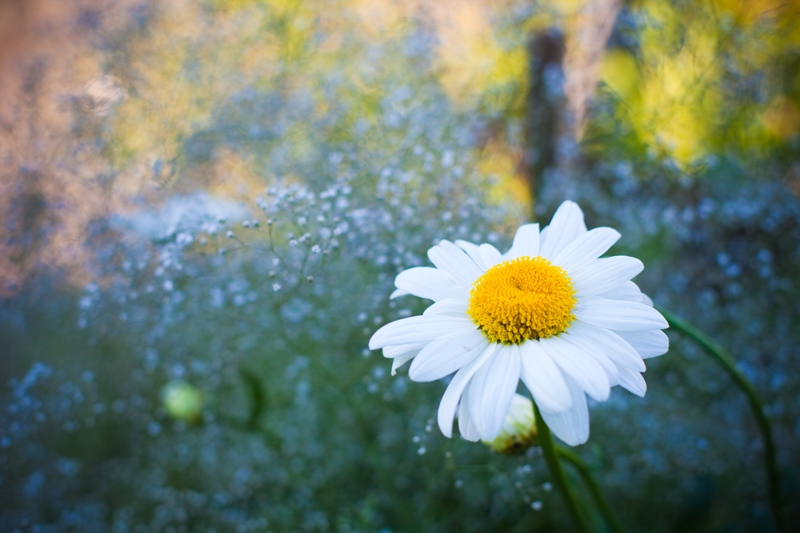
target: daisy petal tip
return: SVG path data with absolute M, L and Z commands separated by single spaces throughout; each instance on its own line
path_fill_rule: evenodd
M 421 375 L 418 364 L 414 364 L 420 360 L 415 359 L 410 366 L 408 370 L 408 376 L 412 381 L 419 382 L 423 382 L 427 380 L 420 379 Z
M 461 433 L 461 437 L 465 440 L 469 442 L 477 442 L 481 439 L 480 435 L 476 434 L 475 435 L 469 434 Z
M 629 392 L 641 398 L 644 398 L 646 394 L 646 387 L 645 387 L 641 389 L 639 388 L 631 388 L 625 389 Z
M 609 399 L 610 395 L 610 387 L 607 389 L 602 391 L 602 393 L 598 395 L 593 396 L 593 399 L 597 401 L 598 402 L 605 402 Z
M 566 444 L 573 447 L 584 444 L 588 441 L 589 437 L 589 429 L 587 428 L 585 432 L 563 431 L 552 431 L 556 436 Z
M 584 444 L 588 441 L 589 436 L 588 432 L 586 435 L 577 439 L 574 444 L 571 444 L 571 446 L 576 446 Z
M 447 420 L 447 416 L 443 416 L 440 411 L 438 418 L 438 425 L 442 434 L 448 438 L 452 438 L 453 426 L 453 419 Z
M 399 297 L 407 295 L 409 293 L 401 289 L 397 289 L 392 292 L 390 296 L 390 300 L 393 300 Z
M 386 324 L 373 333 L 368 343 L 368 348 L 371 350 L 377 350 L 383 348 L 390 344 L 385 340 L 386 327 L 390 324 Z
M 577 210 L 582 212 L 580 206 L 575 202 L 571 200 L 564 200 L 559 206 L 556 211 L 563 209 L 567 210 L 568 209 L 577 209 Z
M 566 432 L 553 430 L 551 432 L 563 442 L 569 446 L 574 447 L 583 444 L 587 442 L 589 437 L 588 433 L 581 435 L 570 432 Z

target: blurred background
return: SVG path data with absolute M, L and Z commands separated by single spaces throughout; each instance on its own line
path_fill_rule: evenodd
M 624 235 L 612 253 L 636 255 L 647 265 L 636 281 L 656 302 L 694 322 L 729 348 L 764 400 L 778 449 L 783 510 L 789 525 L 800 520 L 800 327 L 800 3 L 796 0 L 501 0 L 0 0 L 0 530 L 19 532 L 403 532 L 568 531 L 571 524 L 537 447 L 512 458 L 440 433 L 433 419 L 446 383 L 417 384 L 366 345 L 373 331 L 390 320 L 421 313 L 426 303 L 410 297 L 388 301 L 397 272 L 426 263 L 425 250 L 443 237 L 508 246 L 516 226 L 531 219 L 546 223 L 561 200 L 574 199 L 585 209 L 588 226 L 611 225 Z M 677 532 L 771 531 L 762 442 L 745 398 L 716 364 L 672 332 L 670 353 L 648 362 L 646 398 L 616 388 L 607 403 L 590 403 L 592 437 L 575 451 L 588 463 L 628 531 Z

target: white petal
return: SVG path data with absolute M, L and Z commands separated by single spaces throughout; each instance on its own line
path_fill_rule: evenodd
M 539 407 L 551 411 L 562 411 L 571 407 L 571 399 L 569 390 L 558 367 L 546 352 L 539 346 L 537 341 L 528 341 L 519 345 L 521 363 L 521 379 L 530 392 Z
M 540 232 L 540 254 L 541 256 L 541 251 L 544 244 L 547 238 L 548 230 L 549 226 L 545 226 Z
M 394 358 L 402 356 L 410 352 L 418 351 L 428 343 L 416 343 L 414 344 L 392 345 L 383 347 L 383 353 L 384 357 L 389 358 Z
M 439 244 L 428 250 L 428 256 L 431 261 L 437 268 L 446 272 L 452 276 L 462 285 L 469 288 L 477 278 L 481 276 L 483 272 L 465 252 L 454 244 L 446 240 L 442 240 Z
M 426 343 L 440 337 L 459 330 L 475 330 L 475 325 L 467 318 L 460 318 L 437 315 L 431 316 L 416 316 L 398 320 L 385 325 L 375 332 L 369 342 L 369 348 L 373 350 L 386 346 L 419 343 Z
M 434 315 L 443 315 L 457 317 L 466 317 L 466 312 L 468 304 L 467 300 L 452 298 L 442 300 L 438 301 L 430 306 L 423 312 L 423 316 Z
M 617 365 L 641 372 L 645 371 L 645 365 L 639 353 L 624 339 L 616 333 L 604 328 L 599 328 L 577 320 L 570 325 L 568 332 L 569 335 L 584 337 L 589 342 L 595 345 L 601 350 Z
M 476 373 L 473 377 L 470 384 L 469 407 L 471 419 L 475 424 L 482 439 L 491 441 L 499 434 L 505 417 L 508 411 L 520 377 L 520 361 L 518 352 L 502 346 Z
M 600 364 L 607 376 L 610 386 L 615 385 L 618 381 L 618 371 L 616 366 L 613 362 L 598 345 L 592 342 L 585 337 L 579 334 L 570 334 L 568 333 L 561 336 L 561 339 L 570 344 L 578 350 L 591 357 Z
M 644 304 L 653 307 L 653 302 L 648 296 L 644 294 L 634 282 L 628 281 L 614 289 L 599 295 L 601 297 L 610 299 L 625 300 Z
M 616 333 L 632 346 L 639 354 L 644 359 L 656 357 L 667 353 L 669 346 L 669 338 L 662 330 L 649 330 L 647 331 L 617 331 Z
M 398 290 L 393 293 L 392 298 L 403 294 L 395 294 L 399 291 L 435 301 L 447 298 L 461 297 L 467 299 L 469 295 L 468 287 L 461 284 L 445 271 L 430 267 L 413 267 L 402 272 L 395 278 L 395 284 Z
M 634 281 L 628 281 L 607 292 L 597 295 L 603 298 L 612 299 L 631 301 L 641 303 L 641 291 Z
M 394 358 L 392 364 L 391 375 L 395 375 L 398 369 L 401 367 L 407 362 L 415 357 L 419 352 L 419 350 L 413 350 L 415 351 L 408 352 L 400 356 Z
M 469 256 L 481 270 L 485 271 L 484 263 L 481 254 L 479 245 L 462 240 L 456 240 L 455 244 L 467 253 Z
M 398 298 L 398 297 L 410 294 L 410 293 L 401 289 L 397 289 L 392 292 L 390 296 L 390 300 L 393 299 Z
M 619 367 L 619 385 L 637 396 L 644 397 L 647 389 L 646 383 L 642 375 L 637 371 L 622 367 Z
M 499 345 L 495 344 L 489 344 L 483 352 L 475 359 L 460 369 L 455 375 L 449 384 L 441 400 L 438 411 L 438 424 L 443 434 L 448 438 L 452 437 L 452 423 L 461 397 L 475 372 L 495 353 Z
M 480 245 L 480 250 L 483 260 L 485 266 L 487 270 L 493 266 L 504 261 L 501 253 L 491 244 L 486 243 Z
M 652 300 L 646 294 L 642 293 L 640 295 L 641 299 L 641 303 L 642 303 L 651 307 L 654 307 L 654 304 Z
M 511 249 L 502 257 L 507 260 L 523 256 L 535 257 L 539 255 L 539 224 L 524 224 L 518 229 L 515 235 Z
M 429 343 L 419 352 L 409 368 L 409 376 L 413 381 L 422 382 L 434 381 L 442 378 L 454 372 L 470 362 L 483 352 L 488 344 L 486 337 L 473 326 L 472 330 L 458 332 L 441 337 Z
M 545 411 L 540 408 L 541 415 L 553 434 L 570 446 L 574 446 L 585 443 L 589 436 L 589 417 L 588 408 L 584 391 L 569 376 L 564 377 L 569 388 L 572 400 L 572 407 L 566 411 L 556 412 Z
M 643 270 L 644 266 L 642 262 L 636 258 L 624 256 L 616 256 L 612 257 L 597 259 L 581 270 L 576 272 L 570 272 L 570 276 L 573 280 L 578 296 L 589 296 L 598 295 L 615 289 L 624 284 L 637 275 Z
M 477 429 L 477 427 L 472 420 L 467 405 L 471 387 L 468 386 L 464 393 L 460 404 L 458 418 L 459 430 L 463 438 L 472 442 L 476 442 L 480 439 L 480 435 Z
M 564 248 L 552 261 L 553 264 L 563 267 L 569 272 L 578 271 L 585 267 L 605 253 L 621 236 L 619 232 L 611 228 L 605 227 L 597 227 L 581 235 Z
M 561 369 L 563 373 L 575 380 L 577 384 L 593 398 L 598 401 L 607 401 L 610 391 L 610 384 L 607 373 L 601 365 L 590 355 L 568 343 L 562 339 L 556 336 L 538 340 L 541 348 L 545 350 Z
M 589 299 L 581 303 L 575 310 L 575 315 L 578 320 L 597 326 L 620 331 L 629 331 L 659 329 L 667 328 L 668 324 L 661 314 L 653 308 L 644 304 L 619 300 L 599 299 Z
M 547 236 L 540 245 L 539 255 L 547 259 L 551 259 L 555 257 L 576 238 L 587 231 L 585 226 L 583 214 L 579 206 L 575 203 L 571 201 L 565 201 L 559 207 L 553 217 L 550 224 L 547 228 Z

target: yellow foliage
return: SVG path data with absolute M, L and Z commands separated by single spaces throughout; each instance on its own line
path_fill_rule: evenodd
M 490 111 L 501 111 L 509 107 L 512 98 L 524 94 L 524 90 L 513 91 L 514 86 L 524 86 L 527 75 L 527 53 L 522 44 L 507 50 L 502 46 L 491 23 L 486 6 L 476 1 L 459 2 L 457 8 L 444 2 L 434 12 L 439 42 L 436 52 L 436 64 L 440 81 L 445 92 L 454 102 L 466 106 L 473 106 L 485 96 L 491 96 L 484 103 L 488 104 Z
M 495 183 L 489 192 L 489 203 L 495 205 L 507 205 L 515 203 L 522 206 L 532 205 L 530 186 L 526 181 L 526 177 L 520 173 L 521 153 L 512 149 L 506 144 L 492 139 L 480 152 L 476 166 L 481 175 L 489 176 L 495 178 Z
M 627 51 L 611 49 L 604 61 L 600 79 L 623 101 L 618 108 L 620 118 L 627 120 L 642 142 L 656 151 L 673 159 L 680 168 L 688 168 L 710 153 L 719 151 L 731 141 L 744 150 L 756 149 L 773 140 L 786 140 L 797 128 L 795 103 L 785 98 L 776 98 L 765 108 L 748 110 L 743 102 L 739 104 L 739 116 L 752 115 L 751 121 L 741 120 L 736 123 L 737 132 L 726 129 L 725 113 L 731 114 L 731 106 L 726 104 L 728 86 L 726 56 L 744 76 L 770 70 L 776 58 L 792 45 L 786 35 L 797 33 L 799 1 L 786 2 L 775 0 L 717 0 L 709 2 L 679 4 L 670 0 L 645 0 L 637 5 L 638 15 L 645 23 L 639 35 L 638 59 Z M 763 124 L 763 129 L 747 125 L 753 122 Z M 758 130 L 769 132 L 766 137 Z
M 762 22 L 767 19 L 778 19 L 785 18 L 787 14 L 791 15 L 792 11 L 796 13 L 800 3 L 798 0 L 713 0 L 712 4 L 720 12 L 728 15 L 738 24 L 743 24 L 748 25 L 758 22 Z
M 786 140 L 797 132 L 800 127 L 800 111 L 797 104 L 783 95 L 779 95 L 772 100 L 763 112 L 761 117 L 765 130 L 774 137 L 780 140 Z
M 639 81 L 639 73 L 638 64 L 634 56 L 630 53 L 621 49 L 613 49 L 606 52 L 600 72 L 600 79 L 620 97 L 624 101 L 629 102 L 634 96 L 638 89 Z

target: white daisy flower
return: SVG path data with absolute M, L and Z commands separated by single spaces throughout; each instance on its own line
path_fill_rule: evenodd
M 597 401 L 605 401 L 616 384 L 642 397 L 647 386 L 640 373 L 645 371 L 644 359 L 664 354 L 668 350 L 667 322 L 631 279 L 644 269 L 640 260 L 623 256 L 600 258 L 621 236 L 615 229 L 602 227 L 587 231 L 580 207 L 569 200 L 560 205 L 549 226 L 540 231 L 537 223 L 519 227 L 510 250 L 503 255 L 490 244 L 442 241 L 427 252 L 434 267 L 415 267 L 398 274 L 393 298 L 408 294 L 435 301 L 421 316 L 404 318 L 383 326 L 370 338 L 370 349 L 383 348 L 385 356 L 394 359 L 391 373 L 410 360 L 409 377 L 418 382 L 434 381 L 455 373 L 439 405 L 438 424 L 444 435 L 451 438 L 453 421 L 457 413 L 461 435 L 469 441 L 494 440 L 500 433 L 520 379 L 530 392 L 549 428 L 563 441 L 572 446 L 586 442 L 590 433 L 586 394 Z

